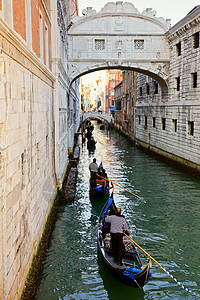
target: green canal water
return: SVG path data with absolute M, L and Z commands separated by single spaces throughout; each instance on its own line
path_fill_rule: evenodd
M 164 299 L 198 299 L 196 296 L 185 291 L 168 275 L 158 266 L 153 262 L 151 281 L 142 290 L 134 289 L 120 282 L 104 268 L 104 264 L 98 257 L 96 235 L 98 215 L 106 199 L 89 199 L 89 174 L 88 165 L 96 156 L 98 164 L 102 161 L 109 178 L 118 184 L 143 198 L 138 198 L 115 185 L 114 192 L 115 203 L 122 208 L 122 212 L 126 217 L 133 239 L 149 253 L 179 281 L 186 287 L 200 294 L 200 194 L 200 181 L 158 160 L 132 145 L 127 138 L 114 131 L 99 130 L 99 124 L 95 123 L 94 136 L 97 141 L 95 152 L 89 153 L 85 144 L 81 146 L 75 202 L 60 207 L 47 254 L 39 280 L 36 297 L 35 299 L 44 300 L 62 299 L 66 300 L 79 299 L 110 299 L 114 300 L 135 299 L 141 300 Z M 146 255 L 139 250 L 143 264 L 146 264 Z

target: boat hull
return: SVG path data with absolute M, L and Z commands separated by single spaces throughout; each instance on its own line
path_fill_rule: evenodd
M 144 266 L 143 266 L 136 249 L 131 241 L 131 244 L 134 250 L 129 251 L 129 250 L 125 248 L 130 247 L 130 243 L 129 239 L 124 236 L 123 244 L 125 245 L 124 250 L 122 258 L 123 264 L 124 265 L 120 266 L 115 263 L 114 262 L 112 254 L 112 247 L 107 247 L 107 243 L 110 237 L 106 240 L 103 236 L 102 218 L 101 217 L 107 207 L 110 203 L 110 198 L 105 206 L 100 215 L 98 224 L 97 237 L 98 253 L 104 262 L 107 269 L 116 277 L 121 281 L 126 284 L 133 287 L 142 289 L 145 284 L 149 281 L 151 275 L 150 270 L 150 261 Z M 135 271 L 134 275 L 128 276 L 130 275 L 129 270 Z M 106 237 L 109 233 L 107 231 Z M 114 208 L 116 208 L 115 205 L 114 203 Z M 127 244 L 129 241 L 129 245 Z M 129 275 L 125 274 L 129 273 Z

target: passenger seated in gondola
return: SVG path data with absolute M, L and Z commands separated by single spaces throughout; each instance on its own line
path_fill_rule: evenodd
M 102 176 L 103 174 L 103 167 L 102 162 L 101 162 L 98 169 L 98 174 Z
M 107 172 L 106 174 L 105 169 L 103 169 L 102 172 L 103 175 L 101 175 L 105 178 L 107 178 Z

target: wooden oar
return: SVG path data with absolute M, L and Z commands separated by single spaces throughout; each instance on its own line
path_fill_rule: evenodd
M 135 196 L 141 199 L 142 199 L 144 198 L 137 195 L 123 187 L 116 183 L 114 184 L 121 188 L 125 190 Z M 106 178 L 105 178 L 102 176 L 98 174 L 97 175 L 97 176 L 102 178 L 109 182 L 114 182 L 110 180 L 109 180 Z
M 158 262 L 147 252 L 139 245 L 132 239 L 126 234 L 125 233 L 123 234 L 127 237 L 140 249 L 150 258 L 167 274 L 183 289 L 188 292 L 194 295 L 199 298 L 200 298 L 200 294 L 193 291 L 187 288 L 180 282 L 171 274 Z
M 160 267 L 162 267 L 160 263 L 159 263 L 147 252 L 139 245 L 125 233 L 123 234 L 127 237 L 139 248 L 150 258 Z

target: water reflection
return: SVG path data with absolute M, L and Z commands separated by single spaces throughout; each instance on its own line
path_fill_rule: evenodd
M 97 158 L 98 164 L 102 161 L 109 179 L 142 197 L 138 198 L 115 185 L 114 192 L 115 201 L 127 218 L 132 237 L 176 278 L 187 287 L 193 290 L 198 290 L 200 285 L 199 260 L 200 236 L 200 209 L 199 194 L 200 184 L 198 180 L 154 158 L 135 147 L 122 135 L 114 131 L 101 131 L 97 123 L 93 133 L 97 144 L 94 152 L 89 152 L 86 143 L 82 145 L 79 165 L 76 198 L 73 203 L 60 207 L 50 245 L 41 275 L 36 298 L 41 300 L 62 299 L 143 299 L 147 300 L 154 299 L 196 299 L 196 297 L 184 291 L 165 273 L 155 264 L 153 265 L 151 281 L 145 286 L 143 291 L 131 288 L 120 282 L 109 273 L 98 259 L 97 253 L 96 232 L 97 219 L 105 200 L 89 197 L 89 171 L 88 167 L 93 158 Z M 140 252 L 141 258 L 144 264 L 147 256 Z

